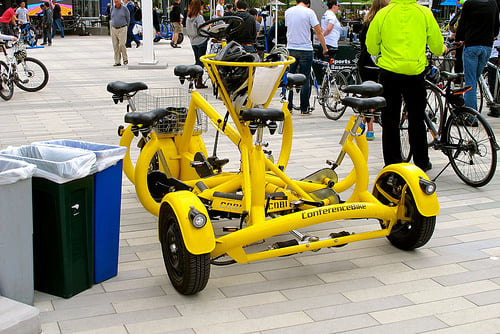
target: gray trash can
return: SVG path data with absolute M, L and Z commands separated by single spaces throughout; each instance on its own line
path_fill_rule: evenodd
M 32 306 L 34 295 L 33 260 L 32 186 L 32 176 L 35 170 L 36 166 L 23 161 L 0 158 L 0 285 L 0 295 Z

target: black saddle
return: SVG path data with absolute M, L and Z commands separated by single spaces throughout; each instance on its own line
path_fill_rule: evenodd
M 386 99 L 380 96 L 365 98 L 353 97 L 349 96 L 342 99 L 342 103 L 346 106 L 351 107 L 355 110 L 359 111 L 366 110 L 375 109 L 379 109 L 386 106 Z
M 279 109 L 269 108 L 251 108 L 249 109 L 241 110 L 240 114 L 242 119 L 245 121 L 251 121 L 255 122 L 264 123 L 268 121 L 281 121 L 284 119 L 284 115 L 283 111 Z
M 381 84 L 371 81 L 366 81 L 361 84 L 357 85 L 349 85 L 343 88 L 342 90 L 346 93 L 350 93 L 358 95 L 362 97 L 368 98 L 371 97 L 380 96 L 383 92 L 383 87 Z
M 121 96 L 125 95 L 130 93 L 148 89 L 148 87 L 145 83 L 141 82 L 134 82 L 128 83 L 120 81 L 116 81 L 108 83 L 107 87 L 107 91 L 116 95 Z
M 130 112 L 125 114 L 124 121 L 131 124 L 137 125 L 141 124 L 146 127 L 152 125 L 160 119 L 174 112 L 169 108 L 159 108 L 148 112 Z
M 189 77 L 193 78 L 197 78 L 203 75 L 203 69 L 201 66 L 197 65 L 179 65 L 174 68 L 174 75 L 175 75 L 181 78 Z
M 294 73 L 288 73 L 287 76 L 287 87 L 288 89 L 301 87 L 302 86 L 306 83 L 307 79 L 305 75 L 300 73 L 292 74 Z

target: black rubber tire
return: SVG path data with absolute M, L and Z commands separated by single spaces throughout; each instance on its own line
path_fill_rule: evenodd
M 183 40 L 184 40 L 184 36 L 183 33 L 179 33 L 178 35 L 177 44 L 182 44 Z
M 440 134 L 443 126 L 442 123 L 443 118 L 444 110 L 442 98 L 440 91 L 432 86 L 428 86 L 426 89 L 426 107 L 425 111 L 434 127 Z M 427 142 L 430 147 L 434 142 L 434 138 L 430 132 L 429 128 L 427 126 Z
M 210 274 L 210 254 L 193 255 L 186 248 L 182 236 L 178 220 L 172 208 L 168 203 L 164 202 L 161 207 L 159 218 L 159 234 L 165 266 L 169 277 L 172 284 L 177 291 L 184 295 L 192 295 L 202 290 L 206 287 Z
M 405 215 L 409 220 L 404 221 L 402 220 L 398 221 L 393 227 L 390 234 L 387 237 L 391 244 L 400 249 L 405 250 L 412 250 L 426 244 L 432 236 L 435 226 L 436 218 L 435 216 L 429 217 L 422 216 L 418 211 L 412 194 L 408 186 L 407 188 L 404 197 L 404 203 L 400 203 L 399 205 L 404 205 Z
M 14 90 L 14 85 L 13 80 L 9 80 L 9 71 L 8 67 L 6 63 L 2 61 L 0 61 L 0 79 L 2 83 L 4 90 L 0 91 L 0 97 L 5 100 L 9 100 L 12 98 Z
M 484 104 L 484 101 L 486 93 L 483 90 L 483 86 L 481 85 L 479 80 L 478 79 L 476 87 L 477 103 L 477 109 L 480 113 L 481 112 Z M 487 80 L 487 76 L 486 78 L 486 82 L 488 82 Z M 489 89 L 488 87 L 485 88 Z
M 446 153 L 455 172 L 463 182 L 474 187 L 480 187 L 485 185 L 490 182 L 495 173 L 497 164 L 497 157 L 496 142 L 494 134 L 488 123 L 481 114 L 472 109 L 463 106 L 451 114 L 445 127 L 443 135 L 446 139 L 447 145 Z M 470 120 L 477 119 L 477 126 L 471 126 Z
M 48 82 L 49 78 L 49 74 L 47 69 L 45 65 L 39 60 L 31 57 L 26 57 L 23 61 L 19 62 L 17 66 L 17 73 L 18 77 L 15 81 L 16 86 L 26 91 L 31 92 L 35 92 L 40 90 L 44 88 Z
M 346 95 L 342 90 L 347 84 L 346 78 L 339 72 L 334 72 L 329 81 L 324 79 L 322 85 L 320 88 L 320 98 L 323 103 L 321 103 L 322 108 L 324 113 L 327 118 L 333 120 L 337 120 L 341 118 L 345 111 L 347 107 L 341 103 L 341 99 L 345 97 Z
M 154 37 L 153 42 L 157 43 L 158 42 L 161 40 L 161 37 Z

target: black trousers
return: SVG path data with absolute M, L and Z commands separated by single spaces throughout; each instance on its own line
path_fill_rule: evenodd
M 382 135 L 383 153 L 385 165 L 402 162 L 399 125 L 400 121 L 402 104 L 402 99 L 404 99 L 408 112 L 408 127 L 410 147 L 415 165 L 423 169 L 427 166 L 429 162 L 426 129 L 424 121 L 424 115 L 426 104 L 426 94 L 424 74 L 416 75 L 408 75 L 398 74 L 382 69 L 380 73 L 379 82 L 383 85 L 384 89 L 383 95 L 387 103 L 386 107 L 382 109 L 382 125 L 383 131 Z

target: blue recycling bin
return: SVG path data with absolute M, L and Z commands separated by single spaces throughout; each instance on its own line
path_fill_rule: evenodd
M 94 283 L 99 283 L 117 275 L 118 267 L 119 240 L 120 222 L 121 198 L 122 172 L 122 160 L 126 151 L 125 147 L 72 140 L 55 140 L 53 141 L 39 142 L 33 144 L 40 145 L 51 145 L 70 147 L 92 151 L 96 156 L 96 160 L 94 179 L 94 197 L 93 210 L 94 232 Z

